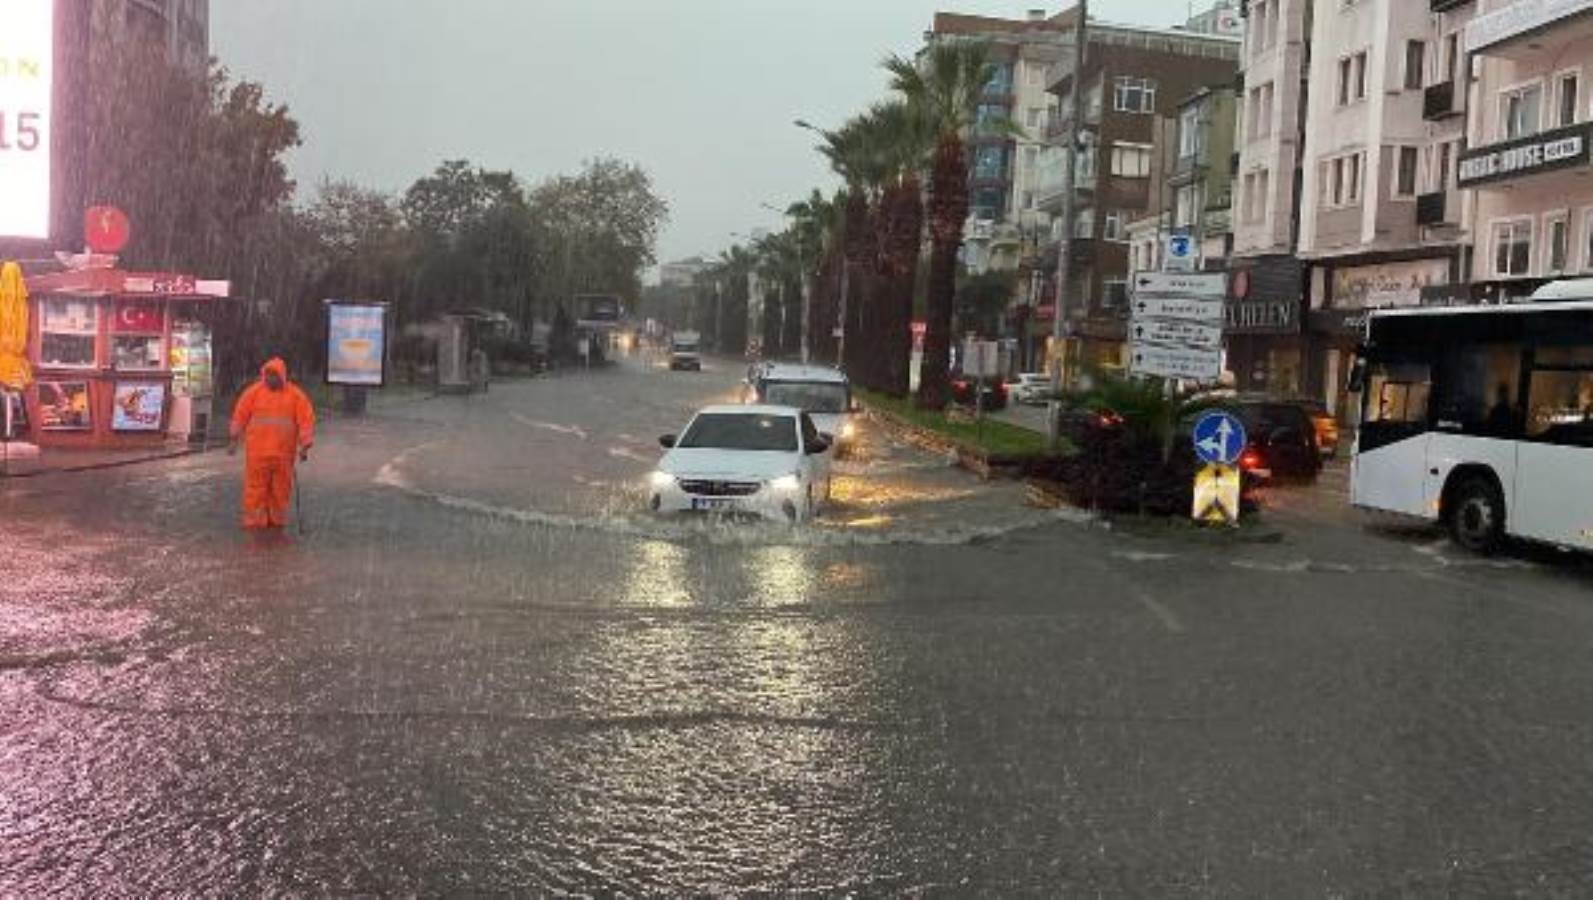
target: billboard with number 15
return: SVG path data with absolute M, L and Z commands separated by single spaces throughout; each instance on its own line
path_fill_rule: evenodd
M 0 237 L 47 238 L 50 232 L 51 196 L 51 143 L 55 0 L 0 0 L 0 107 Z

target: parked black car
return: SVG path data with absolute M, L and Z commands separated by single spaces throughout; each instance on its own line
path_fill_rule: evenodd
M 971 408 L 975 406 L 979 383 L 977 379 L 963 375 L 955 375 L 951 382 L 952 399 L 957 404 Z M 1005 409 L 1008 404 L 1008 391 L 1005 384 L 999 378 L 986 380 L 983 389 L 982 408 L 988 411 Z
M 1239 461 L 1240 468 L 1264 478 L 1300 480 L 1314 480 L 1322 469 L 1323 461 L 1318 442 L 1316 426 L 1306 405 L 1301 402 L 1239 398 L 1221 405 L 1237 416 L 1245 426 L 1249 443 Z

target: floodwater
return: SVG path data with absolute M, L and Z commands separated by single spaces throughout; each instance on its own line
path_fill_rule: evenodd
M 1124 535 L 1023 504 L 1019 485 L 989 485 L 876 434 L 837 485 L 839 506 L 813 529 L 661 520 L 640 513 L 635 486 L 690 408 L 733 392 L 729 373 L 673 374 L 633 366 L 495 387 L 490 395 L 385 404 L 363 421 L 333 421 L 304 476 L 304 531 L 261 542 L 236 532 L 237 461 L 213 454 L 156 465 L 5 483 L 0 508 L 10 536 L 0 568 L 0 892 L 12 895 L 766 891 L 994 893 L 1490 893 L 1523 883 L 1570 895 L 1587 885 L 1593 781 L 1583 714 L 1593 699 L 1585 647 L 1593 625 L 1583 573 L 1520 560 L 1473 564 L 1430 545 L 1341 530 L 1222 551 Z

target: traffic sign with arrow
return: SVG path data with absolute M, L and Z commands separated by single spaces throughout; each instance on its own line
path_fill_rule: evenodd
M 1135 297 L 1156 296 L 1192 299 L 1223 300 L 1227 290 L 1226 275 L 1222 273 L 1208 273 L 1194 274 L 1143 272 L 1134 276 L 1133 283 Z
M 1144 319 L 1136 318 L 1132 327 L 1135 344 L 1140 344 L 1213 350 L 1220 350 L 1222 342 L 1222 329 L 1219 325 L 1207 324 L 1181 319 Z
M 1148 318 L 1176 319 L 1221 327 L 1224 320 L 1224 306 L 1223 301 L 1187 298 L 1149 297 L 1138 297 L 1131 302 L 1135 319 Z

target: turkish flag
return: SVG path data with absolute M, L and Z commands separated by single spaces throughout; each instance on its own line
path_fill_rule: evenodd
M 162 304 L 158 302 L 123 302 L 117 304 L 111 331 L 121 333 L 158 334 L 162 333 L 164 320 Z

